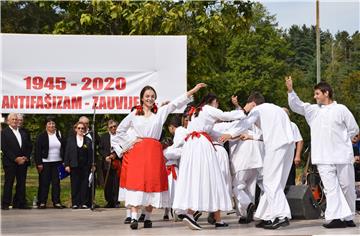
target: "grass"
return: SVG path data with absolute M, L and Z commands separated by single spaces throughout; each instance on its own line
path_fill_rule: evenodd
M 28 206 L 32 206 L 33 200 L 36 195 L 37 197 L 38 185 L 38 174 L 36 168 L 32 166 L 28 168 L 26 184 L 26 198 Z M 60 181 L 61 187 L 60 196 L 62 204 L 68 207 L 71 207 L 71 195 L 70 176 Z M 96 191 L 95 200 L 96 204 L 103 206 L 107 204 L 104 198 L 104 192 L 102 187 L 97 187 Z M 0 174 L 1 180 L 1 191 L 3 191 L 4 177 L 4 172 L 1 166 Z M 52 207 L 51 194 L 51 187 L 50 189 L 47 204 L 48 207 Z M 14 183 L 13 192 L 13 196 L 15 192 L 15 185 Z

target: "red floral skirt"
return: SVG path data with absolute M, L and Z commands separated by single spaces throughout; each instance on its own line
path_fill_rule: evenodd
M 137 143 L 127 152 L 123 156 L 120 182 L 120 186 L 125 189 L 134 191 L 153 192 L 162 192 L 168 190 L 168 184 L 167 173 L 165 163 L 165 159 L 163 155 L 163 151 L 161 143 L 155 139 L 149 138 L 143 138 L 143 141 Z

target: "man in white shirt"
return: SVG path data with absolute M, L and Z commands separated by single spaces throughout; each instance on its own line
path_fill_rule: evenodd
M 255 124 L 262 130 L 265 150 L 263 166 L 263 178 L 264 194 L 261 196 L 259 204 L 254 217 L 263 220 L 255 226 L 267 229 L 276 229 L 282 226 L 288 226 L 291 215 L 290 209 L 284 191 L 287 179 L 292 163 L 294 139 L 292 130 L 289 118 L 282 108 L 273 104 L 265 103 L 265 98 L 259 93 L 255 92 L 250 95 L 244 108 L 245 112 L 250 112 L 248 117 L 240 121 L 238 126 L 224 134 L 219 141 L 226 141 L 232 138 L 236 137 Z
M 355 227 L 353 220 L 355 213 L 355 199 L 356 201 L 355 188 L 354 169 L 352 164 L 353 156 L 353 151 L 351 143 L 351 139 L 359 132 L 359 128 L 352 114 L 347 107 L 341 104 L 337 104 L 332 97 L 333 92 L 331 86 L 325 82 L 321 82 L 314 87 L 314 98 L 318 104 L 311 104 L 302 102 L 293 90 L 293 85 L 291 77 L 286 77 L 286 84 L 288 92 L 288 100 L 291 110 L 299 114 L 304 116 L 311 129 L 311 149 L 312 163 L 317 166 L 324 188 L 325 195 L 328 202 L 325 213 L 325 219 L 328 223 L 322 224 L 326 228 L 334 228 Z

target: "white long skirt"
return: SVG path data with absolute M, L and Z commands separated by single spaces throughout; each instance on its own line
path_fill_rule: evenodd
M 202 135 L 198 138 L 190 138 L 184 145 L 179 168 L 179 173 L 176 186 L 173 207 L 175 209 L 185 210 L 190 209 L 197 211 L 215 212 L 219 210 L 224 211 L 228 211 L 232 210 L 232 204 L 228 188 L 225 182 L 224 177 L 221 171 L 214 146 L 210 143 L 208 139 Z
M 224 177 L 225 183 L 231 197 L 232 193 L 232 179 L 230 171 L 230 163 L 228 154 L 225 148 L 221 145 L 214 145 L 216 150 L 217 158 L 217 159 L 219 163 L 220 169 Z

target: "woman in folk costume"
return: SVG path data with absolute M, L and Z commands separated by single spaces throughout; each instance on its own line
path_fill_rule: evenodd
M 146 212 L 144 224 L 144 228 L 151 228 L 152 224 L 150 217 L 153 207 L 160 208 L 169 207 L 169 199 L 167 175 L 165 165 L 165 159 L 163 155 L 162 144 L 158 141 L 161 135 L 162 127 L 165 122 L 168 115 L 176 109 L 185 105 L 190 102 L 193 94 L 207 84 L 201 83 L 183 95 L 166 105 L 159 108 L 155 105 L 156 91 L 150 86 L 145 86 L 140 93 L 140 105 L 136 109 L 123 119 L 118 128 L 115 142 L 120 144 L 123 149 L 127 150 L 123 155 L 123 159 L 120 182 L 120 186 L 126 189 L 125 194 L 125 206 L 131 206 L 131 222 L 130 226 L 133 230 L 138 228 L 137 213 L 139 206 L 146 206 Z M 136 137 L 129 136 L 127 132 L 130 127 L 136 132 Z
M 183 215 L 184 222 L 192 229 L 200 230 L 201 226 L 197 224 L 192 215 L 193 211 L 215 212 L 215 216 L 216 222 L 215 227 L 224 227 L 229 226 L 221 220 L 220 211 L 230 211 L 232 208 L 232 202 L 221 171 L 217 157 L 216 150 L 208 133 L 213 129 L 214 124 L 218 121 L 227 121 L 244 118 L 245 114 L 241 111 L 224 112 L 218 109 L 218 101 L 216 95 L 212 94 L 207 94 L 196 109 L 187 128 L 189 133 L 186 139 L 184 146 L 179 169 L 179 173 L 173 206 L 173 209 L 180 210 L 187 210 L 187 214 Z

